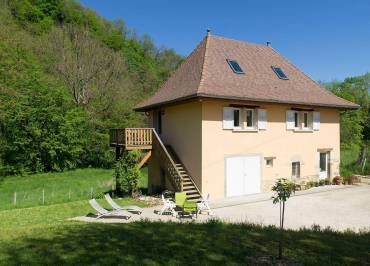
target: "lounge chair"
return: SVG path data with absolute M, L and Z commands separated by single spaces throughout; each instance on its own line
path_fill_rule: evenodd
M 110 194 L 105 194 L 105 198 L 108 203 L 113 209 L 114 210 L 118 211 L 119 210 L 123 210 L 140 214 L 143 212 L 143 209 L 137 206 L 133 205 L 127 205 L 121 206 L 116 203 L 111 197 Z
M 175 200 L 176 206 L 180 208 L 181 210 L 181 215 L 188 214 L 193 218 L 194 213 L 197 217 L 198 210 L 197 212 L 197 203 L 192 201 L 188 201 L 187 198 L 186 192 L 176 192 L 175 195 Z
M 208 194 L 205 200 L 202 196 L 202 200 L 197 203 L 198 213 L 199 214 L 203 212 L 204 211 L 208 212 L 209 215 L 213 215 L 213 213 L 209 206 L 209 199 L 210 195 Z
M 174 202 L 170 199 L 169 198 L 165 198 L 163 194 L 162 195 L 162 200 L 163 206 L 160 212 L 158 213 L 161 215 L 166 212 L 171 212 L 172 216 L 176 216 L 176 214 L 175 210 L 176 206 L 175 202 Z
M 123 218 L 128 219 L 132 216 L 127 211 L 121 210 L 116 211 L 118 210 L 109 211 L 104 208 L 101 206 L 99 204 L 95 199 L 90 199 L 89 202 L 92 208 L 96 210 L 98 214 L 99 215 L 95 218 L 98 219 L 105 216 L 110 216 L 125 217 Z

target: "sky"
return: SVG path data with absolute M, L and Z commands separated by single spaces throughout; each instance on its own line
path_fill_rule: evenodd
M 175 49 L 178 53 L 186 56 L 193 50 L 205 35 L 207 28 L 211 29 L 212 34 L 254 43 L 264 44 L 268 41 L 272 43 L 273 47 L 312 78 L 319 81 L 342 80 L 347 77 L 360 75 L 370 71 L 370 0 L 305 0 L 264 0 L 260 1 L 238 0 L 227 1 L 215 0 L 186 0 L 181 1 L 159 0 L 122 1 L 118 0 L 79 0 L 83 6 L 93 9 L 100 15 L 110 20 L 121 18 L 125 21 L 128 27 L 135 30 L 140 35 L 146 33 L 150 35 L 157 46 L 164 46 Z

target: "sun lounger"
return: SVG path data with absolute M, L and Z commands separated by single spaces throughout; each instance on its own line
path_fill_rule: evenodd
M 113 209 L 114 210 L 123 210 L 131 212 L 133 212 L 141 214 L 143 211 L 143 209 L 137 206 L 133 205 L 127 205 L 121 206 L 116 203 L 111 197 L 110 194 L 105 194 L 105 198 L 108 203 Z
M 132 216 L 127 211 L 121 210 L 116 211 L 118 210 L 109 211 L 104 208 L 101 206 L 99 204 L 95 199 L 90 199 L 89 202 L 92 208 L 93 208 L 96 212 L 97 210 L 98 216 L 95 218 L 98 219 L 102 217 L 112 216 L 123 217 L 126 219 L 128 219 Z

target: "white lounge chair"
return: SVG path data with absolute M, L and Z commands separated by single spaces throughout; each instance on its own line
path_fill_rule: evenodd
M 158 213 L 161 215 L 166 212 L 171 212 L 172 216 L 176 216 L 176 212 L 175 210 L 176 206 L 175 202 L 174 202 L 170 199 L 169 198 L 165 198 L 163 194 L 162 195 L 162 200 L 163 206 L 160 212 Z
M 116 203 L 111 197 L 110 194 L 105 194 L 105 198 L 108 203 L 113 209 L 114 210 L 123 210 L 131 212 L 133 212 L 141 214 L 143 211 L 143 209 L 137 206 L 133 205 L 127 205 L 121 206 Z
M 128 212 L 123 210 L 119 210 L 109 211 L 104 208 L 98 204 L 98 202 L 94 199 L 90 199 L 89 202 L 92 208 L 96 210 L 98 214 L 99 215 L 95 218 L 98 219 L 105 216 L 110 216 L 125 217 L 123 218 L 128 219 L 132 216 Z
M 197 203 L 198 210 L 198 214 L 199 214 L 203 211 L 207 211 L 209 215 L 214 215 L 214 214 L 209 205 L 209 199 L 210 195 L 208 194 L 205 200 L 203 196 L 201 201 Z

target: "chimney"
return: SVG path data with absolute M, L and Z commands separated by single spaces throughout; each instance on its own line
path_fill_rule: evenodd
M 209 28 L 207 28 L 207 36 L 210 36 L 211 34 L 211 29 Z
M 266 42 L 266 46 L 271 47 L 271 42 Z

